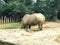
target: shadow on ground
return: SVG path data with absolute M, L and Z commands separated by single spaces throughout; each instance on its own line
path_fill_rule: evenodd
M 0 41 L 0 45 L 16 45 L 14 44 L 7 42 Z

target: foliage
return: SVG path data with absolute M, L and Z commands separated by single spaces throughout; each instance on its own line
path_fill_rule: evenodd
M 0 15 L 1 17 L 2 13 L 5 9 L 5 4 L 1 2 L 0 3 Z
M 59 8 L 59 3 L 60 5 L 59 0 L 49 0 L 41 1 L 43 0 L 38 0 L 37 3 L 38 7 L 37 5 L 38 9 L 37 7 L 38 11 L 39 12 L 40 12 L 44 14 L 46 18 L 46 20 L 57 20 L 57 15 Z
M 48 20 L 57 20 L 57 13 L 60 12 L 59 8 L 60 10 L 60 4 L 59 6 L 60 2 L 59 0 L 37 0 L 37 2 L 33 4 L 33 0 L 3 0 L 7 3 L 4 3 L 6 4 L 0 3 L 0 15 L 6 16 L 4 15 L 9 16 L 13 16 L 18 17 L 15 15 L 19 15 L 21 19 L 25 14 L 30 13 L 28 14 L 35 13 L 41 13 L 45 15 L 47 21 Z
M 19 13 L 21 15 L 23 15 L 27 13 L 32 13 L 34 11 L 30 10 L 33 8 L 30 6 L 27 7 L 24 3 L 17 1 L 12 2 L 14 1 L 9 1 L 11 2 L 6 3 L 6 9 L 4 10 L 2 15 L 8 15 L 6 16 L 17 15 Z

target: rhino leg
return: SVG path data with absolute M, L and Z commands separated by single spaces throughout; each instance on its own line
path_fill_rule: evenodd
M 29 25 L 29 32 L 34 32 L 30 29 L 31 27 L 31 25 Z
M 40 30 L 42 30 L 42 22 L 40 25 Z
M 42 30 L 42 23 L 38 23 L 38 26 L 39 30 Z
M 30 27 L 31 26 L 27 25 L 26 24 L 25 29 L 27 32 L 30 32 Z

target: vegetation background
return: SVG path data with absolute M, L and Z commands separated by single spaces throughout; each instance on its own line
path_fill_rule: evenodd
M 6 22 L 20 22 L 22 18 L 25 14 L 37 13 L 41 13 L 45 16 L 47 21 L 56 21 L 60 19 L 60 0 L 0 0 L 0 21 L 3 20 L 3 23 Z M 4 21 L 4 20 L 8 19 L 10 21 Z M 5 18 L 6 18 L 7 19 L 5 19 Z M 12 19 L 13 19 L 13 20 L 12 21 Z
M 60 15 L 59 17 L 60 11 L 60 0 L 36 0 L 36 2 L 33 0 L 0 0 L 0 16 L 6 16 L 4 15 L 9 16 L 15 16 L 20 15 L 17 17 L 21 17 L 20 18 L 24 16 L 25 14 L 30 13 L 41 13 L 45 15 L 47 20 L 55 19 L 59 18 L 57 19 L 60 19 Z M 56 18 L 56 16 L 57 16 L 57 17 Z

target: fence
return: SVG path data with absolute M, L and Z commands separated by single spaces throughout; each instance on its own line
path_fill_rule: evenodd
M 5 16 L 0 16 L 0 29 L 15 29 L 20 27 L 20 22 L 17 22 L 18 18 L 17 18 L 10 16 L 9 17 Z
M 1 16 L 0 19 L 0 24 L 9 23 L 16 22 L 18 20 L 16 18 L 9 16 L 11 17 Z

